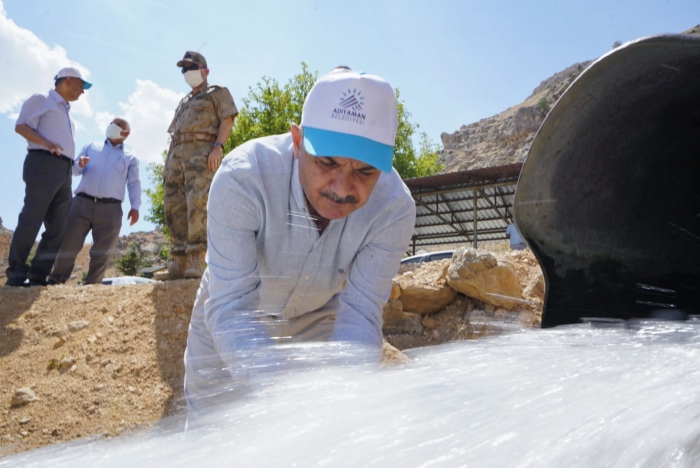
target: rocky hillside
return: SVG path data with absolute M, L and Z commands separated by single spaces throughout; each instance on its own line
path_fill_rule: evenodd
M 536 132 L 546 115 L 547 106 L 551 106 L 592 61 L 575 64 L 541 82 L 523 102 L 512 107 L 499 114 L 462 127 L 454 133 L 442 133 L 441 138 L 444 148 L 441 154 L 441 159 L 445 167 L 444 172 L 453 172 L 515 163 L 524 161 Z
M 538 104 L 541 100 L 551 107 L 573 81 L 579 76 L 592 61 L 576 63 L 541 82 L 524 101 L 496 115 L 462 127 L 454 133 L 442 133 L 441 138 L 444 148 L 439 155 L 445 167 L 444 172 L 451 172 L 489 167 L 515 163 L 524 161 L 536 132 L 545 117 L 547 108 Z M 689 35 L 700 35 L 700 24 L 684 32 Z

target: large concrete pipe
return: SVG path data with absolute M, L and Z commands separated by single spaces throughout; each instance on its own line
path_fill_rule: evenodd
M 514 205 L 516 223 L 543 267 L 547 288 L 542 327 L 578 322 L 585 317 L 622 319 L 657 317 L 687 318 L 688 314 L 700 314 L 700 36 L 663 35 L 641 39 L 621 46 L 596 61 L 576 79 L 552 109 L 536 135 L 521 173 Z

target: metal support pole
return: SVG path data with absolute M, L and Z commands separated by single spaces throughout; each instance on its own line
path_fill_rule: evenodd
M 477 200 L 477 191 L 475 188 L 473 191 L 473 246 L 475 250 L 478 246 L 477 231 L 477 225 L 478 215 L 477 211 L 478 207 Z

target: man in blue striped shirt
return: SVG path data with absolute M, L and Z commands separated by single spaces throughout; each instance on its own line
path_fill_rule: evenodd
M 93 244 L 90 250 L 90 261 L 89 268 L 84 284 L 100 284 L 115 250 L 122 223 L 122 203 L 125 197 L 125 185 L 128 189 L 131 208 L 127 216 L 131 226 L 138 221 L 141 201 L 141 188 L 139 176 L 139 160 L 124 148 L 124 140 L 130 135 L 130 126 L 126 120 L 116 117 L 108 127 L 106 133 L 106 141 L 87 144 L 77 156 L 73 168 L 73 175 L 82 175 L 70 208 L 68 226 L 49 279 L 48 284 L 63 284 L 70 278 L 77 255 L 83 246 L 87 233 L 92 230 Z
M 382 311 L 415 225 L 415 206 L 411 194 L 392 165 L 398 115 L 394 90 L 384 79 L 340 67 L 318 80 L 304 102 L 301 125 L 292 124 L 290 133 L 258 139 L 243 144 L 227 156 L 213 180 L 208 203 L 208 235 L 207 268 L 203 276 L 193 310 L 185 356 L 185 391 L 188 407 L 188 424 L 194 423 L 201 413 L 216 402 L 227 399 L 232 378 L 240 384 L 242 375 L 266 368 L 279 369 L 282 362 L 301 362 L 274 344 L 304 341 L 335 341 L 327 349 L 335 356 L 345 354 L 343 342 L 377 357 L 382 344 Z

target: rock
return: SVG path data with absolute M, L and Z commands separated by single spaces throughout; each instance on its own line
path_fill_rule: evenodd
M 396 280 L 401 290 L 400 300 L 403 305 L 403 310 L 419 313 L 423 315 L 436 312 L 442 309 L 454 300 L 457 294 L 455 290 L 448 286 L 445 279 L 451 259 L 425 263 L 410 275 L 406 274 L 399 276 Z
M 24 405 L 31 402 L 40 400 L 36 395 L 30 388 L 25 387 L 17 390 L 14 394 L 11 401 L 11 406 L 17 406 Z
M 540 110 L 534 106 L 526 106 L 518 108 L 512 118 L 506 121 L 503 126 L 503 132 L 509 139 L 518 139 L 530 133 L 535 133 L 544 119 L 544 116 Z
M 394 321 L 391 325 L 383 327 L 383 332 L 388 335 L 405 334 L 416 335 L 422 333 L 423 329 L 421 322 L 421 317 L 419 314 L 407 312 L 403 312 L 402 317 Z
M 75 363 L 75 359 L 70 356 L 66 356 L 62 358 L 60 362 L 60 366 L 59 366 L 61 370 L 71 369 Z
M 542 273 L 538 273 L 528 284 L 525 288 L 524 293 L 525 296 L 543 301 L 544 300 L 545 286 L 544 278 Z
M 406 363 L 411 361 L 406 355 L 396 348 L 384 340 L 382 345 L 381 356 L 380 361 L 382 365 L 393 364 Z
M 521 297 L 519 280 L 515 271 L 509 264 L 499 264 L 497 259 L 490 252 L 461 247 L 456 250 L 447 273 L 447 283 L 455 290 L 485 303 L 511 310 L 517 305 Z
M 25 425 L 29 423 L 32 419 L 31 417 L 27 417 L 20 419 L 19 424 L 21 425 Z
M 413 313 L 403 311 L 403 307 L 401 301 L 397 300 L 392 300 L 385 305 L 383 313 L 383 332 L 388 335 L 395 334 L 416 334 L 423 330 L 420 324 L 420 315 Z
M 385 305 L 383 309 L 383 322 L 384 326 L 391 325 L 397 320 L 403 317 L 403 306 L 400 300 L 390 300 Z
M 430 329 L 430 330 L 434 329 L 437 325 L 437 321 L 434 319 L 428 317 L 424 317 L 421 322 L 424 327 Z
M 56 349 L 64 345 L 66 341 L 64 337 L 60 337 L 54 342 L 53 347 L 53 349 Z
M 392 286 L 389 298 L 390 301 L 393 300 L 399 299 L 401 292 L 400 286 L 395 282 L 397 281 L 392 281 Z
M 154 254 L 152 255 L 156 255 L 158 254 L 160 250 L 160 246 L 157 244 L 150 242 L 146 244 L 141 246 L 141 251 L 147 253 Z
M 91 322 L 83 320 L 81 321 L 76 321 L 69 323 L 68 328 L 69 332 L 76 332 L 85 328 L 89 326 Z

